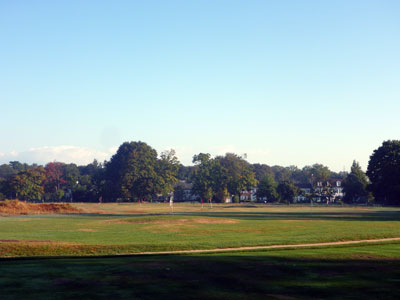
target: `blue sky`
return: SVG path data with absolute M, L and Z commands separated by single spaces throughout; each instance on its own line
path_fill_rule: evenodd
M 354 158 L 366 169 L 370 153 L 386 139 L 399 139 L 400 117 L 400 1 L 194 1 L 0 1 L 0 100 L 1 106 L 0 163 L 16 160 L 42 163 L 53 160 L 86 163 L 96 157 L 101 160 L 107 159 L 123 141 L 144 141 L 159 151 L 174 148 L 183 164 L 189 164 L 193 155 L 200 152 L 208 152 L 214 155 L 230 152 L 247 155 L 249 161 L 277 165 L 296 165 L 300 167 L 318 162 L 338 171 L 349 168 Z

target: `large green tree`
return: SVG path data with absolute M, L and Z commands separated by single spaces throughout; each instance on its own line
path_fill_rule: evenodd
M 18 173 L 17 171 L 12 168 L 9 164 L 4 164 L 0 165 L 0 178 L 4 178 L 5 179 L 9 177 Z
M 275 165 L 275 166 L 272 167 L 272 170 L 274 174 L 274 176 L 277 181 L 277 182 L 281 182 L 285 181 L 290 180 L 291 174 L 291 170 L 285 167 Z
M 258 198 L 262 198 L 266 197 L 268 202 L 274 202 L 278 200 L 279 198 L 276 189 L 278 185 L 274 178 L 274 174 L 269 174 L 267 173 L 265 177 L 259 182 L 257 190 L 257 196 Z
M 369 177 L 370 183 L 369 189 L 371 190 L 377 202 L 390 205 L 400 205 L 400 140 L 389 140 L 384 142 L 381 146 L 373 152 L 370 158 L 367 171 L 367 176 Z
M 14 170 L 18 173 L 24 171 L 28 168 L 28 166 L 25 162 L 24 164 L 19 162 L 20 161 L 10 161 L 9 164 L 13 170 Z
M 226 153 L 225 156 L 220 156 L 216 158 L 220 163 L 223 169 L 225 169 L 226 179 L 226 183 L 227 191 L 232 195 L 239 196 L 242 190 L 247 190 L 253 187 L 256 187 L 258 183 L 257 179 L 255 178 L 255 174 L 252 167 L 246 160 L 239 156 L 233 153 Z
M 41 200 L 44 192 L 45 170 L 41 167 L 37 167 L 29 169 L 20 172 L 11 179 L 11 186 L 17 198 L 23 200 Z
M 204 199 L 209 199 L 214 197 L 217 201 L 222 202 L 230 195 L 233 195 L 239 197 L 241 191 L 246 190 L 257 185 L 257 181 L 251 165 L 241 157 L 232 153 L 228 153 L 224 156 L 219 156 L 215 158 L 211 158 L 210 154 L 201 153 L 194 156 L 192 161 L 196 164 L 196 168 L 192 177 L 193 179 L 193 191 Z
M 79 201 L 83 202 L 90 201 L 98 201 L 105 193 L 106 186 L 105 183 L 105 169 L 102 164 L 95 160 L 93 162 L 87 165 L 78 167 L 80 173 L 77 186 L 73 193 L 74 201 Z
M 262 164 L 256 163 L 252 165 L 253 171 L 255 173 L 255 177 L 259 182 L 269 174 L 274 174 L 271 167 L 265 164 Z
M 177 177 L 180 181 L 181 180 L 188 182 L 191 182 L 192 177 L 196 168 L 196 166 L 185 166 L 181 164 L 180 165 L 178 170 Z
M 137 200 L 151 199 L 153 195 L 156 195 L 159 179 L 158 181 L 157 166 L 157 151 L 145 143 L 140 141 L 138 142 L 126 142 L 121 145 L 117 151 L 117 152 L 106 165 L 106 169 L 105 173 L 107 182 L 107 197 L 112 199 L 119 198 L 125 198 Z
M 312 180 L 314 185 L 317 182 L 324 182 L 329 179 L 330 175 L 331 177 L 331 172 L 328 167 L 325 166 L 321 164 L 315 164 L 311 166 L 305 166 L 302 170 L 304 174 L 305 178 Z M 308 180 L 305 182 L 304 183 L 308 182 Z
M 346 177 L 343 184 L 344 190 L 345 195 L 343 200 L 348 203 L 365 202 L 367 201 L 368 191 L 367 192 L 368 179 L 366 175 L 362 170 L 358 162 L 354 161 L 351 167 L 351 171 Z
M 281 202 L 286 203 L 291 203 L 294 201 L 294 197 L 298 194 L 298 189 L 294 186 L 292 182 L 288 181 L 284 181 L 280 183 L 279 184 L 277 188 L 277 192 L 279 196 Z
M 79 169 L 76 164 L 70 163 L 72 164 L 67 164 L 63 165 L 62 170 L 62 177 L 65 181 L 65 188 L 73 190 L 76 188 L 79 183 L 80 172 Z
M 165 196 L 174 191 L 174 187 L 178 181 L 177 175 L 180 165 L 179 161 L 174 150 L 173 149 L 162 152 L 158 161 L 157 167 L 158 183 L 158 188 L 157 192 Z
M 192 190 L 193 194 L 199 195 L 202 199 L 210 201 L 213 197 L 217 195 L 219 189 L 223 189 L 226 187 L 226 183 L 224 171 L 221 166 L 219 161 L 215 159 L 211 158 L 210 154 L 201 153 L 193 156 L 193 162 L 197 167 L 194 172 L 192 178 L 193 186 Z

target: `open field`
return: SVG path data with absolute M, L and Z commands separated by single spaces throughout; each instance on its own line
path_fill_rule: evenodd
M 394 244 L 353 246 L 310 249 L 281 250 L 215 254 L 120 257 L 52 259 L 0 259 L 0 299 L 184 299 L 400 299 L 400 242 Z
M 74 206 L 85 213 L 61 215 L 37 215 L 9 216 L 0 218 L 0 256 L 54 256 L 77 255 L 99 255 L 133 253 L 155 251 L 227 248 L 288 244 L 314 243 L 400 237 L 400 208 L 394 208 L 279 206 L 251 205 L 215 205 L 211 209 L 208 205 L 203 208 L 198 204 L 176 204 L 173 213 L 167 204 L 114 204 L 74 204 Z
M 0 297 L 4 299 L 174 299 L 337 299 L 400 299 L 400 241 L 372 244 L 270 250 L 256 250 L 239 252 L 166 255 L 102 257 L 97 255 L 103 255 L 157 251 L 224 248 L 232 247 L 299 244 L 400 237 L 400 208 L 330 207 L 245 205 L 215 205 L 211 208 L 197 204 L 175 204 L 173 213 L 167 204 L 72 204 L 82 213 L 66 214 L 7 216 L 0 217 Z M 59 256 L 56 258 L 41 258 L 37 256 Z M 64 257 L 83 255 L 88 257 Z

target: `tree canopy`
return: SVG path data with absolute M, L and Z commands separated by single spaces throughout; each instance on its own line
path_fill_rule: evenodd
M 193 161 L 197 166 L 193 175 L 193 191 L 199 195 L 204 199 L 209 199 L 213 197 L 218 201 L 222 202 L 230 195 L 239 196 L 241 191 L 249 189 L 256 186 L 258 182 L 255 178 L 255 175 L 251 166 L 248 162 L 238 155 L 232 153 L 228 153 L 224 156 L 218 156 L 212 159 L 210 154 L 201 153 L 194 156 Z
M 198 195 L 205 200 L 209 200 L 217 194 L 218 190 L 226 186 L 221 186 L 227 183 L 225 183 L 223 171 L 219 161 L 212 159 L 210 154 L 201 153 L 193 156 L 193 162 L 198 166 L 195 170 L 192 177 L 193 185 L 192 192 Z
M 157 192 L 158 192 L 165 196 L 172 192 L 176 183 L 178 182 L 177 175 L 180 165 L 179 161 L 174 150 L 173 149 L 166 151 L 162 152 L 158 161 L 157 171 L 158 179 L 158 187 Z
M 116 153 L 106 165 L 105 175 L 107 188 L 106 196 L 112 198 L 124 198 L 136 200 L 152 199 L 154 195 L 159 193 L 166 194 L 173 191 L 173 186 L 177 181 L 176 177 L 179 167 L 179 162 L 173 150 L 163 152 L 159 160 L 157 157 L 157 151 L 145 143 L 140 142 L 126 142 L 121 145 Z
M 17 198 L 24 200 L 31 200 L 42 199 L 44 191 L 43 183 L 45 179 L 45 170 L 41 167 L 37 167 L 35 168 L 29 169 L 20 172 L 12 178 L 11 183 L 11 187 Z
M 400 205 L 400 140 L 388 140 L 372 153 L 366 174 L 362 171 L 358 162 L 354 161 L 349 174 L 342 172 L 337 173 L 330 171 L 328 167 L 321 164 L 313 164 L 300 169 L 295 166 L 269 166 L 265 164 L 250 164 L 242 156 L 232 153 L 214 157 L 206 153 L 199 153 L 193 157 L 194 166 L 184 166 L 180 164 L 174 150 L 163 151 L 158 157 L 157 151 L 143 142 L 124 142 L 108 162 L 100 163 L 95 160 L 86 166 L 78 166 L 72 163 L 50 162 L 43 167 L 35 164 L 30 165 L 13 160 L 7 164 L 0 165 L 0 200 L 17 197 L 26 200 L 61 201 L 92 201 L 101 200 L 104 196 L 105 201 L 114 201 L 118 199 L 133 200 L 151 200 L 157 197 L 172 195 L 179 178 L 186 187 L 181 186 L 175 194 L 182 199 L 187 190 L 188 186 L 192 187 L 192 193 L 204 199 L 213 199 L 220 202 L 226 201 L 229 196 L 238 199 L 242 191 L 248 191 L 252 188 L 257 188 L 257 197 L 269 201 L 291 202 L 297 191 L 296 186 L 315 186 L 319 181 L 319 196 L 328 197 L 335 196 L 340 187 L 330 188 L 333 181 L 343 179 L 343 186 L 345 194 L 344 201 L 348 203 L 355 203 L 369 201 L 372 192 L 377 203 L 392 205 Z
M 348 203 L 367 202 L 368 190 L 367 192 L 368 179 L 366 175 L 362 170 L 358 162 L 354 161 L 351 168 L 351 171 L 346 177 L 343 184 L 344 190 L 345 195 L 343 200 Z
M 126 142 L 121 145 L 116 154 L 112 156 L 110 161 L 106 165 L 106 169 L 105 173 L 108 189 L 107 197 L 118 198 L 132 198 L 136 200 L 141 200 L 154 194 L 156 190 L 157 175 L 156 171 L 157 157 L 157 152 L 147 144 L 139 141 L 140 142 Z
M 400 140 L 389 140 L 384 142 L 378 149 L 374 150 L 370 158 L 367 171 L 367 176 L 369 177 L 370 183 L 369 187 L 378 203 L 394 205 L 400 205 Z
M 294 197 L 297 195 L 298 191 L 298 189 L 294 186 L 292 182 L 288 181 L 282 181 L 277 187 L 277 192 L 279 196 L 280 201 L 284 203 L 291 203 L 294 201 Z
M 253 187 L 256 187 L 258 182 L 256 178 L 252 167 L 246 160 L 239 156 L 233 153 L 226 153 L 226 156 L 217 156 L 216 158 L 220 163 L 221 167 L 224 169 L 226 184 L 227 189 L 230 194 L 238 196 L 242 190 L 247 190 Z
M 274 202 L 280 199 L 276 190 L 278 184 L 275 180 L 273 175 L 267 173 L 266 175 L 259 183 L 257 191 L 257 197 L 259 198 L 263 198 L 265 197 L 268 202 Z

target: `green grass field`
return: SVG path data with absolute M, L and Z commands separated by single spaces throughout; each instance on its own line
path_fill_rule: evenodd
M 303 249 L 272 251 L 265 251 L 200 255 L 179 255 L 97 258 L 39 259 L 0 260 L 0 289 L 1 299 L 225 299 L 400 299 L 400 242 L 392 244 L 312 249 Z
M 294 244 L 382 238 L 400 237 L 400 208 L 329 207 L 243 205 L 216 205 L 212 207 L 187 204 L 176 204 L 173 213 L 167 204 L 73 204 L 84 212 L 80 214 L 60 215 L 32 215 L 0 217 L 0 299 L 244 299 L 400 299 L 400 242 L 344 246 L 201 254 L 101 257 L 104 255 L 169 250 L 200 249 L 281 244 Z M 82 255 L 88 257 L 65 257 Z
M 200 205 L 185 204 L 175 205 L 173 213 L 167 204 L 75 204 L 86 213 L 65 215 L 36 215 L 0 217 L 0 256 L 45 256 L 80 255 L 99 255 L 174 250 L 207 249 L 248 246 L 255 246 L 281 244 L 295 244 L 396 237 L 400 237 L 400 209 L 390 208 L 314 207 L 301 207 L 250 205 L 215 205 L 212 209 L 207 206 L 201 209 Z

